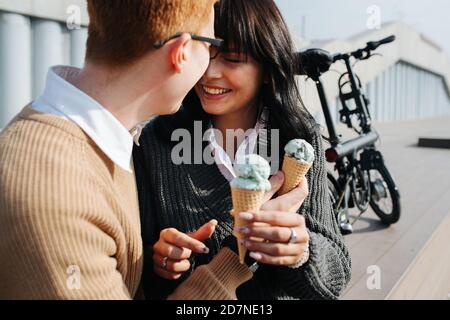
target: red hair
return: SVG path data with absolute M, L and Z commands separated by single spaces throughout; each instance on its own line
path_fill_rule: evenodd
M 88 0 L 88 9 L 90 20 L 88 34 L 86 58 L 88 60 L 111 65 L 118 66 L 132 63 L 153 49 L 153 45 L 156 41 L 164 39 L 178 32 L 187 32 L 198 33 L 205 24 L 208 16 L 216 0 Z

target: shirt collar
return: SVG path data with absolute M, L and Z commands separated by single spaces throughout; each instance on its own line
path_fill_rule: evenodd
M 219 144 L 216 139 L 215 131 L 211 122 L 206 137 L 212 148 L 215 162 L 223 176 L 229 181 L 236 177 L 233 166 L 233 161 L 223 148 Z M 266 133 L 265 126 L 268 116 L 268 108 L 264 109 L 255 126 L 245 137 L 241 144 L 238 148 L 235 156 L 234 163 L 236 159 L 245 155 L 251 154 L 255 152 L 256 143 L 259 135 L 264 140 L 266 140 Z
M 268 113 L 268 108 L 265 108 L 258 119 L 256 124 L 254 128 L 249 131 L 244 140 L 245 141 L 253 140 L 256 141 L 256 138 L 262 133 L 261 130 L 265 129 L 266 121 L 267 123 Z M 215 130 L 212 123 L 210 121 L 209 128 L 206 133 L 206 138 L 208 142 L 215 144 L 217 144 L 215 134 Z
M 133 136 L 112 114 L 92 98 L 71 84 L 69 81 L 80 72 L 80 69 L 69 67 L 58 66 L 50 69 L 47 76 L 46 86 L 44 92 L 36 101 L 36 105 L 49 105 L 50 107 L 78 125 L 97 145 L 106 155 L 111 160 L 120 167 L 128 172 L 132 172 L 132 164 L 131 164 L 133 144 Z

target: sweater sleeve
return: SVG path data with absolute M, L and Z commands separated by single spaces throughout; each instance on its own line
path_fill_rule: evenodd
M 198 267 L 190 277 L 179 286 L 171 296 L 169 296 L 169 300 L 237 300 L 236 293 L 236 289 L 245 282 L 251 279 L 253 275 L 247 266 L 240 264 L 239 257 L 228 248 L 223 248 L 213 259 L 209 264 Z
M 285 267 L 276 268 L 280 284 L 289 295 L 301 299 L 338 299 L 340 295 L 350 280 L 351 270 L 351 260 L 332 209 L 327 188 L 327 180 L 324 155 L 322 144 L 322 137 L 317 133 L 314 138 L 313 145 L 316 151 L 316 160 L 307 176 L 309 184 L 309 195 L 298 212 L 304 216 L 311 235 L 310 242 L 310 254 L 309 261 L 303 266 L 297 269 L 292 269 Z

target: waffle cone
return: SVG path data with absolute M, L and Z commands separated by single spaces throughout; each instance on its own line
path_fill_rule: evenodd
M 278 195 L 283 195 L 291 191 L 299 185 L 303 177 L 305 177 L 311 166 L 310 164 L 303 164 L 299 162 L 294 158 L 287 155 L 285 155 L 283 164 L 282 169 L 285 176 L 284 184 L 283 185 L 278 192 Z
M 262 201 L 265 194 L 264 190 L 259 191 L 255 191 L 233 188 L 231 188 L 233 208 L 233 212 L 232 213 L 234 217 L 235 227 L 241 227 L 246 225 L 248 222 L 239 218 L 239 212 L 258 212 L 262 204 Z M 238 242 L 242 239 L 241 235 L 237 234 L 239 257 L 241 264 L 243 264 L 247 250 L 247 248 Z

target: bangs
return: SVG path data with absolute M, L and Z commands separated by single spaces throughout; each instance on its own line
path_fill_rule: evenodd
M 246 55 L 245 56 L 251 55 L 254 59 L 258 61 L 258 58 L 255 27 L 254 19 L 245 1 L 221 1 L 215 5 L 215 31 L 216 37 L 224 40 L 224 44 L 220 52 L 228 53 L 233 52 Z

